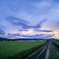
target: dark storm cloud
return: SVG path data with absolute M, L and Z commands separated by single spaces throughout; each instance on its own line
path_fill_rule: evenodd
M 47 20 L 45 19 L 41 20 L 36 26 L 32 26 L 28 25 L 29 23 L 29 22 L 22 19 L 20 19 L 10 16 L 9 15 L 6 19 L 10 22 L 15 26 L 20 26 L 24 29 L 28 29 L 32 28 L 37 29 L 35 28 L 40 28 L 42 24 Z
M 0 29 L 0 35 L 5 35 L 5 33 L 3 29 Z

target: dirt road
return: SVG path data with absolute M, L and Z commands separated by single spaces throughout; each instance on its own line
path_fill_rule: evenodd
M 56 50 L 54 45 L 50 42 L 49 42 L 43 46 L 31 54 L 24 59 L 58 59 L 59 58 L 59 54 L 57 50 Z M 51 51 L 50 52 L 50 50 L 51 50 Z M 56 54 L 53 54 L 54 53 Z M 55 57 L 52 57 L 53 56 Z

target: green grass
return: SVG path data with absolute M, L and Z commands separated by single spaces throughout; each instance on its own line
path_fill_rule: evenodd
M 58 59 L 58 57 L 55 50 L 54 51 L 53 47 L 50 47 L 49 58 L 50 59 Z
M 56 52 L 52 46 L 51 45 L 49 55 L 49 59 L 58 59 L 58 57 L 56 53 Z M 52 41 L 52 42 L 55 46 L 56 50 L 58 50 L 59 52 L 59 41 Z
M 13 41 L 8 42 L 6 41 L 2 41 L 4 42 L 0 42 L 0 59 L 18 59 L 23 57 L 35 50 L 40 47 L 46 43 L 45 41 L 43 42 L 42 40 L 41 42 L 37 41 L 17 41 L 13 42 Z
M 53 43 L 55 46 L 55 47 L 59 53 L 59 41 L 53 41 Z

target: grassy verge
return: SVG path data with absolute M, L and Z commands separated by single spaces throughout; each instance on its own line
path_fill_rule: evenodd
M 53 46 L 50 46 L 49 58 L 50 59 L 58 59 L 58 57 L 55 50 L 54 50 Z
M 59 52 L 59 41 L 53 41 L 52 43 L 54 44 L 57 51 Z

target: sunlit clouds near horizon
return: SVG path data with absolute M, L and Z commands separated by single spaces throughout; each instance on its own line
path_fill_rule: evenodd
M 0 37 L 12 39 L 23 38 L 34 38 L 47 39 L 54 38 L 55 39 L 59 39 L 59 0 L 2 0 L 4 1 L 0 0 Z

